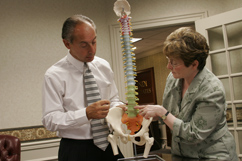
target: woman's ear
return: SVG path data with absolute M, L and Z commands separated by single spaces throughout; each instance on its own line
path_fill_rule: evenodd
M 192 64 L 193 67 L 197 69 L 199 64 L 199 63 L 196 59 Z

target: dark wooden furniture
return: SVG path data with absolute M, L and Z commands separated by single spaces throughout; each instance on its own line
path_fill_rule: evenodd
M 20 139 L 14 136 L 8 135 L 0 135 L 0 161 L 20 161 L 21 147 L 20 143 Z

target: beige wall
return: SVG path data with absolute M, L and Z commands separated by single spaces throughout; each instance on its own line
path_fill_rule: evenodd
M 90 17 L 95 21 L 98 29 L 98 49 L 97 54 L 112 63 L 111 51 L 110 48 L 109 25 L 117 24 L 117 17 L 113 11 L 113 5 L 116 0 L 24 0 L 1 0 L 0 3 L 0 97 L 0 129 L 30 126 L 41 125 L 42 110 L 41 107 L 41 92 L 43 76 L 47 68 L 64 56 L 66 55 L 67 51 L 63 45 L 60 37 L 61 33 L 61 28 L 64 20 L 68 17 L 74 14 L 81 13 Z M 205 0 L 201 1 L 195 0 L 128 0 L 131 6 L 131 12 L 132 22 L 143 21 L 163 17 L 168 17 L 181 14 L 192 13 L 203 11 L 208 11 L 209 16 L 213 15 L 237 8 L 242 7 L 241 0 Z M 157 91 L 157 100 L 162 97 L 162 87 L 159 87 L 159 82 L 164 83 L 167 75 L 164 67 L 157 65 L 155 68 Z M 164 65 L 164 60 L 156 58 L 157 54 L 151 57 L 142 59 L 144 63 L 140 63 L 138 69 L 145 68 L 142 64 L 150 64 L 152 60 L 159 61 Z
M 41 125 L 42 110 L 41 105 L 41 95 L 43 75 L 50 66 L 66 55 L 67 51 L 62 42 L 61 35 L 61 30 L 63 22 L 71 15 L 80 13 L 88 16 L 94 20 L 98 29 L 98 35 L 97 39 L 98 43 L 97 50 L 98 48 L 97 54 L 111 62 L 110 52 L 109 31 L 106 21 L 105 13 L 106 7 L 104 2 L 99 0 L 92 0 L 88 1 L 84 0 L 1 0 L 0 3 L 0 110 L 0 129 L 40 125 Z

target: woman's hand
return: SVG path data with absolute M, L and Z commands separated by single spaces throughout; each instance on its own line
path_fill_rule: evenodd
M 139 109 L 139 114 L 143 116 L 145 119 L 149 119 L 151 117 L 155 118 L 155 120 L 159 119 L 157 118 L 163 116 L 159 114 L 163 113 L 163 109 L 162 108 L 164 107 L 157 105 L 146 105 L 144 106 L 137 106 L 133 108 L 138 109 Z
M 167 113 L 167 111 L 163 106 L 157 105 L 148 105 L 144 106 L 137 106 L 133 108 L 138 109 L 139 109 L 139 114 L 143 116 L 146 119 L 150 119 L 148 118 L 153 117 L 153 120 L 157 120 L 163 116 Z M 172 130 L 173 130 L 174 120 L 175 122 L 176 117 L 174 116 L 170 113 L 169 114 L 165 120 L 163 120 L 168 127 Z

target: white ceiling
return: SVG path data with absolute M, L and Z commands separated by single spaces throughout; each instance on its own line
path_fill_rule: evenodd
M 132 44 L 138 49 L 135 49 L 134 53 L 135 53 L 137 58 L 143 53 L 147 52 L 155 48 L 160 47 L 160 50 L 162 50 L 162 45 L 168 35 L 175 30 L 181 27 L 188 26 L 194 28 L 194 24 L 193 23 L 191 24 L 186 24 L 170 26 L 158 28 L 152 28 L 148 29 L 136 30 L 132 31 L 134 39 L 135 38 L 143 38 L 142 40 L 134 43 Z M 155 52 L 154 54 L 156 54 Z

